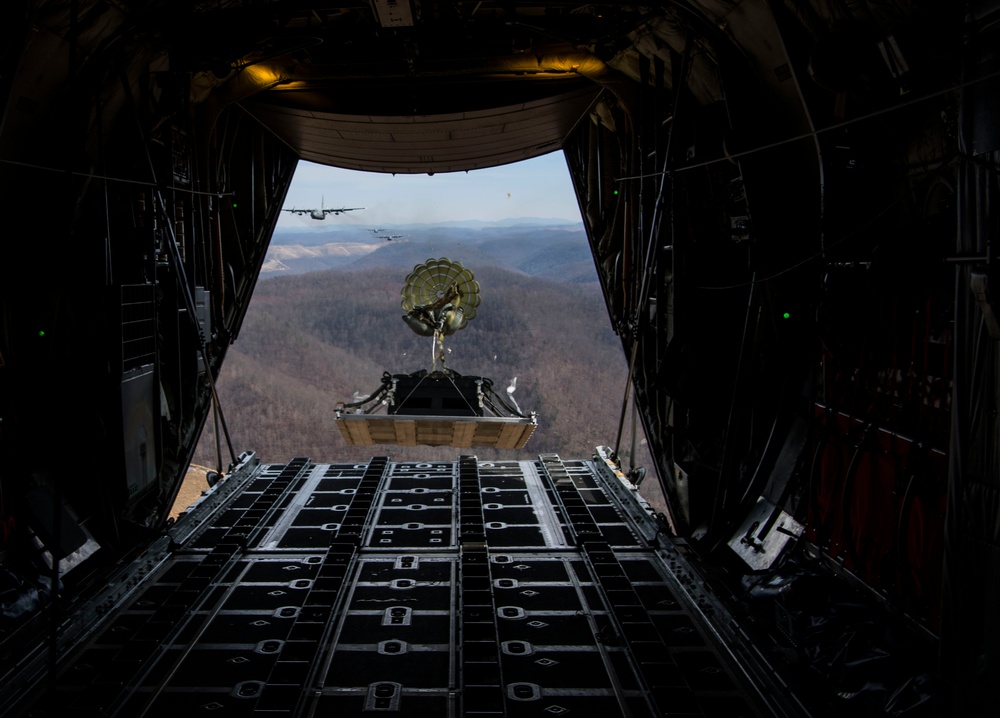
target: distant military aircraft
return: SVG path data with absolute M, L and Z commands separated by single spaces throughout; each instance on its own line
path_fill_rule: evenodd
M 377 235 L 377 239 L 378 238 L 384 239 L 390 241 L 396 239 L 404 238 L 407 235 L 398 235 L 394 234 L 392 235 Z
M 377 234 L 381 232 L 384 232 L 386 230 L 383 228 L 372 228 L 367 231 L 373 232 L 371 233 Z
M 295 214 L 302 215 L 308 214 L 312 219 L 319 220 L 324 220 L 328 214 L 333 214 L 338 215 L 344 212 L 366 209 L 362 207 L 347 208 L 345 207 L 335 208 L 325 208 L 323 199 L 321 196 L 321 207 L 318 209 L 300 209 L 296 208 L 286 209 L 281 210 Z

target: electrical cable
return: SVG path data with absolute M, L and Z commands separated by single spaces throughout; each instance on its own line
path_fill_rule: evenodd
M 816 473 L 820 464 L 819 459 L 825 451 L 830 431 L 829 418 L 833 412 L 828 408 L 819 419 L 819 430 L 816 437 L 816 444 L 810 464 L 807 479 L 807 487 L 805 499 L 805 511 L 797 510 L 796 512 L 802 521 L 807 525 L 814 516 L 819 521 L 819 508 L 815 503 L 816 495 L 814 490 Z M 817 534 L 817 544 L 821 543 Z
M 781 408 L 779 404 L 776 410 L 771 429 L 769 433 L 768 438 L 758 460 L 756 467 L 750 481 L 746 485 L 744 492 L 739 501 L 738 504 L 742 505 L 755 495 L 759 495 L 759 491 L 754 491 L 754 486 L 766 480 L 757 478 L 761 475 L 761 471 L 770 449 L 776 437 L 781 416 Z M 779 402 L 783 395 L 785 386 L 783 381 L 782 387 L 779 391 L 778 396 Z
M 912 501 L 912 490 L 915 482 L 916 472 L 911 470 L 901 501 L 897 521 L 895 540 L 896 544 L 895 560 L 897 591 L 899 595 L 906 595 L 903 588 L 904 580 L 910 589 L 915 589 L 912 578 L 905 569 L 909 568 L 908 553 L 904 540 L 908 534 L 910 521 L 910 512 Z M 904 527 L 906 531 L 904 536 Z
M 748 295 L 746 312 L 741 343 L 734 378 L 733 392 L 729 410 L 723 442 L 719 473 L 716 483 L 709 523 L 709 533 L 712 534 L 717 524 L 717 515 L 725 512 L 726 497 L 728 493 L 728 487 L 723 488 L 725 471 L 727 470 L 727 460 L 729 455 L 733 424 L 744 358 L 748 339 L 750 319 L 755 302 L 756 284 L 756 272 L 754 270 Z
M 680 168 L 665 171 L 669 173 L 679 173 L 727 162 L 746 156 L 803 140 L 812 138 L 813 136 L 835 131 L 856 124 L 863 122 L 927 101 L 1000 77 L 1000 71 L 996 71 L 971 80 L 956 83 L 946 88 L 917 97 L 888 108 L 884 108 L 849 120 L 845 120 L 822 128 L 765 144 L 738 153 L 730 153 L 723 157 L 684 166 Z M 613 178 L 615 182 L 659 176 L 656 172 L 642 175 Z
M 672 120 L 664 150 L 663 171 L 660 175 L 660 185 L 650 224 L 650 234 L 636 309 L 633 313 L 632 324 L 637 325 L 646 305 L 647 283 L 652 272 L 652 257 L 659 238 L 659 218 L 664 201 L 671 151 L 682 92 L 678 91 L 675 95 L 671 116 Z M 629 364 L 626 389 L 624 393 L 614 451 L 618 457 L 628 401 L 632 390 L 633 375 L 638 346 L 638 341 L 633 332 L 632 341 L 632 350 Z M 692 66 L 690 62 L 693 44 L 686 41 L 679 78 L 685 86 Z M 670 495 L 661 479 L 661 490 L 666 498 Z M 637 405 L 633 396 L 633 407 Z M 635 437 L 635 432 L 633 427 L 633 442 Z
M 628 402 L 631 392 L 633 380 L 632 380 L 638 345 L 638 339 L 633 335 L 632 342 L 632 350 L 627 373 L 626 384 L 619 421 L 614 451 L 616 456 L 618 455 Z
M 862 224 L 848 232 L 838 239 L 826 245 L 825 249 L 820 250 L 788 267 L 756 280 L 762 282 L 767 282 L 790 272 L 814 260 L 822 257 L 824 253 L 846 241 L 862 230 L 873 224 L 897 204 L 907 197 L 909 193 L 905 193 L 888 203 L 882 210 Z M 719 286 L 707 285 L 695 285 L 693 289 L 708 290 L 726 290 L 737 289 L 749 286 L 751 282 L 745 282 L 736 284 Z
M 223 474 L 222 461 L 221 438 L 219 422 L 219 411 L 213 394 L 212 407 L 213 405 L 213 414 L 215 425 L 215 430 L 216 458 L 217 460 L 216 469 L 219 474 Z
M 173 222 L 163 221 L 169 234 L 167 243 L 168 253 L 176 272 L 177 283 L 180 289 L 190 321 L 190 325 L 196 334 L 200 354 L 205 366 L 205 375 L 209 381 L 212 397 L 218 408 L 220 419 L 230 452 L 232 464 L 236 465 L 237 459 L 218 396 L 216 383 L 207 351 L 207 342 L 198 325 L 196 305 L 189 286 L 184 266 L 177 247 L 177 239 Z M 145 149 L 145 156 L 154 184 L 153 194 L 158 201 L 160 211 L 165 221 L 170 217 L 166 203 L 156 181 L 157 176 L 155 164 L 150 154 L 148 145 L 137 113 L 135 113 L 137 131 Z M 130 106 L 134 108 L 135 104 L 124 68 L 122 69 L 121 78 L 124 94 Z
M 43 165 L 8 159 L 0 158 L 0 163 L 48 172 L 58 173 L 67 176 L 78 178 L 90 179 L 119 184 L 159 189 L 194 196 L 202 196 L 218 198 L 235 196 L 235 192 L 214 192 L 194 189 L 172 185 L 161 186 L 155 181 L 150 181 L 118 177 L 100 173 L 86 172 L 48 167 Z
M 834 493 L 835 489 L 830 491 L 829 502 L 827 506 L 825 515 L 821 516 L 822 508 L 820 504 L 819 491 L 817 490 L 815 494 L 816 516 L 816 537 L 815 541 L 816 545 L 822 548 L 824 543 L 831 540 L 832 531 L 834 520 Z M 822 457 L 825 452 L 826 447 L 821 445 L 817 447 L 816 459 Z M 820 461 L 818 466 L 823 467 L 828 462 Z M 828 429 L 832 431 L 832 427 L 828 425 Z M 843 443 L 843 435 L 840 442 Z M 825 443 L 829 445 L 829 439 Z
M 664 151 L 663 172 L 650 224 L 650 236 L 647 249 L 637 306 L 633 316 L 633 322 L 637 323 L 646 305 L 647 284 L 651 271 L 653 252 L 658 242 L 661 210 L 666 194 L 666 182 L 668 175 L 668 167 L 670 160 L 677 114 L 680 107 L 680 99 L 683 93 L 678 91 L 675 95 L 671 117 L 673 118 Z M 682 84 L 686 85 L 690 68 L 690 48 L 692 43 L 687 42 L 685 46 L 680 77 Z
M 630 473 L 635 470 L 635 458 L 637 442 L 636 431 L 638 408 L 636 403 L 633 397 L 632 406 L 631 437 L 630 458 Z
M 839 501 L 841 530 L 845 550 L 854 563 L 855 570 L 859 569 L 860 562 L 853 532 L 853 525 L 847 500 L 853 496 L 848 489 L 853 485 L 856 478 L 862 456 L 867 453 L 868 444 L 874 424 L 870 422 L 866 422 L 862 429 L 862 433 L 858 440 L 842 484 Z

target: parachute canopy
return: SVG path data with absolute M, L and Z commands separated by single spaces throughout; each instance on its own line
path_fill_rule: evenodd
M 429 260 L 418 266 L 407 276 L 401 291 L 402 297 L 403 320 L 418 334 L 429 336 L 434 334 L 449 335 L 465 327 L 476 314 L 480 302 L 479 285 L 472 273 L 459 262 L 442 258 Z

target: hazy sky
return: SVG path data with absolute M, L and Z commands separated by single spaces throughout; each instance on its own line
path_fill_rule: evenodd
M 303 215 L 282 212 L 278 227 L 312 227 L 320 229 L 338 225 L 360 225 L 371 227 L 476 219 L 488 221 L 526 217 L 555 218 L 580 221 L 580 214 L 563 153 L 557 151 L 538 158 L 500 167 L 456 173 L 437 173 L 432 176 L 362 172 L 334 168 L 303 161 L 299 162 L 284 204 L 285 208 L 317 208 L 322 202 L 325 207 L 362 207 L 366 209 L 329 216 L 322 223 Z

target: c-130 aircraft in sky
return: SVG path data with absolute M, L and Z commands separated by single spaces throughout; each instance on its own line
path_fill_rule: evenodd
M 323 199 L 321 196 L 321 206 L 317 209 L 301 209 L 297 208 L 283 209 L 282 211 L 288 212 L 299 215 L 303 215 L 308 214 L 312 219 L 319 220 L 324 220 L 328 214 L 333 214 L 337 215 L 346 212 L 366 209 L 363 207 L 353 207 L 325 208 Z

